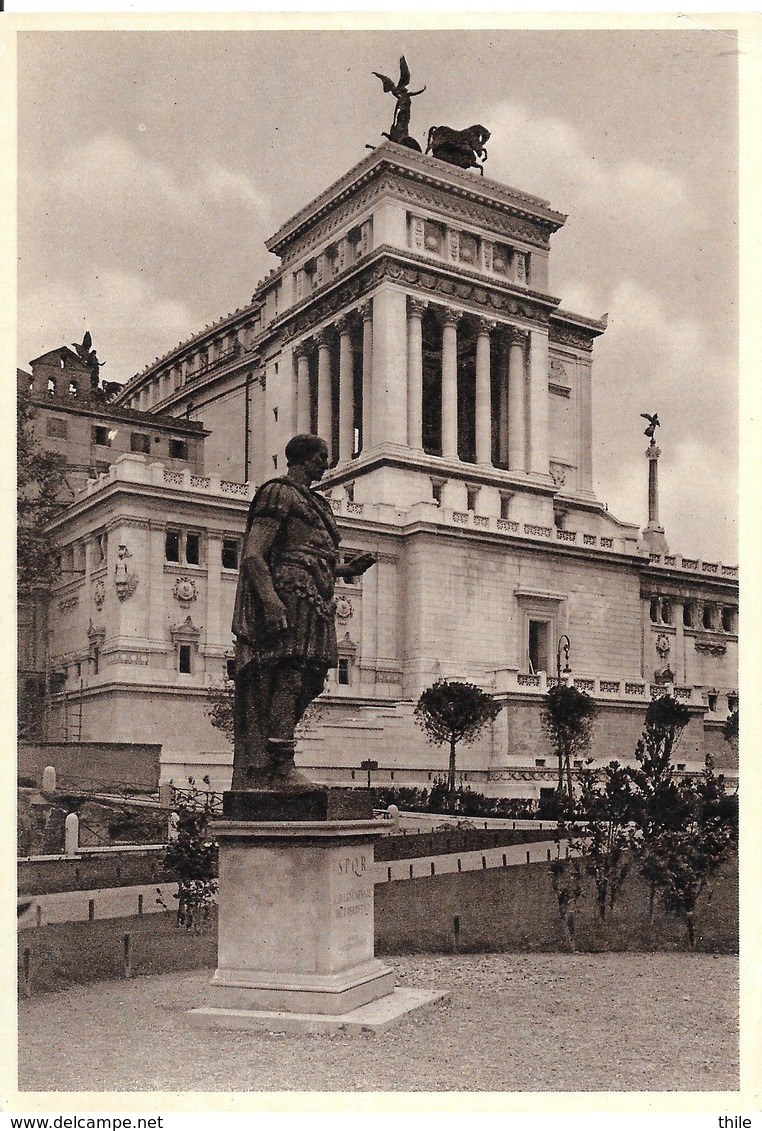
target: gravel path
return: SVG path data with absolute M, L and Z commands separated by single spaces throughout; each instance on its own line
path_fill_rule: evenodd
M 731 955 L 621 954 L 402 956 L 384 960 L 396 966 L 399 984 L 450 988 L 452 1002 L 409 1017 L 385 1034 L 363 1037 L 342 1035 L 301 1037 L 196 1029 L 183 1011 L 205 1001 L 211 970 L 86 985 L 20 1003 L 20 1090 L 25 1091 L 319 1091 L 721 1091 L 738 1089 L 737 959 Z

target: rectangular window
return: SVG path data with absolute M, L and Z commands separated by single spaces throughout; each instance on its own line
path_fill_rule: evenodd
M 133 432 L 130 437 L 131 451 L 146 454 L 150 454 L 150 437 L 148 434 Z
M 46 422 L 46 433 L 48 437 L 57 438 L 67 438 L 67 421 L 62 418 L 53 418 L 49 417 Z
M 188 532 L 185 538 L 185 558 L 186 564 L 195 565 L 200 565 L 200 533 Z
M 167 530 L 165 540 L 165 559 L 170 562 L 180 562 L 180 533 L 176 531 Z
M 549 623 L 547 621 L 529 620 L 529 634 L 528 647 L 530 672 L 549 671 L 548 654 Z
M 536 757 L 535 762 L 536 767 L 544 767 L 546 763 L 546 759 L 542 758 L 537 758 Z
M 505 520 L 508 520 L 510 516 L 510 495 L 501 494 L 500 499 L 500 517 Z
M 439 506 L 442 502 L 442 494 L 443 484 L 440 482 L 432 481 L 432 495 L 434 503 Z
M 109 433 L 109 429 L 105 426 L 99 426 L 93 425 L 91 430 L 92 442 L 93 444 L 101 446 L 111 446 L 111 439 Z
M 338 658 L 337 680 L 338 684 L 348 686 L 350 683 L 350 671 L 349 666 L 350 662 L 348 658 Z
M 188 456 L 188 449 L 187 442 L 183 440 L 175 438 L 171 438 L 169 442 L 169 452 L 170 458 L 174 459 L 187 460 Z
M 106 562 L 107 558 L 107 536 L 106 532 L 100 532 L 96 537 L 96 559 L 99 564 Z
M 476 511 L 479 493 L 479 488 L 467 487 L 467 510 L 474 512 Z
M 222 545 L 222 568 L 227 569 L 236 570 L 238 567 L 239 543 L 237 539 L 224 539 Z
M 179 647 L 179 671 L 183 674 L 191 674 L 191 645 L 187 644 L 181 644 Z

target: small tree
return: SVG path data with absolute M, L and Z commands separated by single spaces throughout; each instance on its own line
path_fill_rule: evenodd
M 733 851 L 737 833 L 733 805 L 728 806 L 724 786 L 714 774 L 709 758 L 704 774 L 697 787 L 686 780 L 679 785 L 683 807 L 691 816 L 678 828 L 664 828 L 654 838 L 649 847 L 650 872 L 654 885 L 660 890 L 666 910 L 685 921 L 689 950 L 695 947 L 695 915 L 697 902 L 712 876 Z
M 169 841 L 164 860 L 165 866 L 175 874 L 178 880 L 177 925 L 195 934 L 199 934 L 208 921 L 217 891 L 217 843 L 208 836 L 208 822 L 215 812 L 215 798 L 207 791 L 198 791 L 193 778 L 188 778 L 190 790 L 176 791 L 173 810 L 176 817 L 174 837 Z M 157 902 L 167 906 L 160 895 Z M 209 778 L 205 776 L 203 780 L 208 786 Z
M 232 746 L 234 739 L 234 709 L 235 681 L 226 676 L 220 681 L 208 687 L 205 713 L 212 726 L 221 731 Z M 316 702 L 311 702 L 296 727 L 295 735 L 297 739 L 303 735 L 322 718 L 322 710 Z
M 558 911 L 565 937 L 570 950 L 576 951 L 576 907 L 584 891 L 585 881 L 585 862 L 577 852 L 577 845 L 574 846 L 574 854 L 561 856 L 561 845 L 559 839 L 556 843 L 556 857 L 552 859 L 549 866 L 552 886 L 556 898 Z
M 690 796 L 675 779 L 672 760 L 683 730 L 690 720 L 689 710 L 672 697 L 665 695 L 651 701 L 646 711 L 645 728 L 635 750 L 636 766 L 626 770 L 632 784 L 632 817 L 637 829 L 633 842 L 639 859 L 639 871 L 650 884 L 649 919 L 653 919 L 656 889 L 661 885 L 664 873 L 664 834 L 682 830 L 690 818 L 692 803 Z
M 205 713 L 212 726 L 219 730 L 223 733 L 231 745 L 234 739 L 234 681 L 228 677 L 210 686 L 207 692 L 207 701 L 205 707 Z
M 582 769 L 578 775 L 580 790 L 580 809 L 587 822 L 582 834 L 585 838 L 582 848 L 584 854 L 587 874 L 592 877 L 596 891 L 596 899 L 600 920 L 605 920 L 607 906 L 612 911 L 629 869 L 630 858 L 627 851 L 630 845 L 631 787 L 628 772 L 613 760 L 603 771 L 601 781 L 591 769 Z
M 23 596 L 48 588 L 58 575 L 56 546 L 46 529 L 48 523 L 68 505 L 61 497 L 64 489 L 68 487 L 66 458 L 61 454 L 42 449 L 35 432 L 36 409 L 28 397 L 22 393 L 17 396 L 17 568 L 19 589 Z
M 474 684 L 456 681 L 439 680 L 423 692 L 419 699 L 414 712 L 417 723 L 425 732 L 429 741 L 435 745 L 449 744 L 449 759 L 447 785 L 448 793 L 452 795 L 455 790 L 456 747 L 459 742 L 471 743 L 487 724 L 495 719 L 503 707 L 495 698 Z
M 592 698 L 572 685 L 557 684 L 547 691 L 542 714 L 542 726 L 558 759 L 558 792 L 560 797 L 566 788 L 569 812 L 573 812 L 574 798 L 572 776 L 572 760 L 584 757 L 590 745 L 597 708 Z

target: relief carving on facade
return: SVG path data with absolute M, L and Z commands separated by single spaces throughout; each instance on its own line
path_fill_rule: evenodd
M 660 658 L 664 661 L 670 652 L 671 648 L 670 638 L 665 634 L 662 633 L 657 636 L 655 644 L 656 650 Z
M 94 605 L 99 610 L 102 608 L 105 601 L 105 584 L 102 578 L 98 578 L 93 586 L 92 595 Z
M 550 324 L 549 341 L 555 342 L 583 350 L 587 352 L 592 352 L 593 344 L 593 333 L 586 333 L 581 329 L 555 324 Z
M 353 616 L 354 610 L 351 602 L 349 598 L 342 595 L 336 598 L 336 616 L 338 621 L 343 624 L 347 622 Z
M 133 595 L 137 587 L 139 579 L 130 562 L 132 555 L 126 545 L 120 544 L 118 550 L 118 558 L 114 570 L 114 584 L 119 600 L 123 601 Z
M 181 576 L 176 579 L 172 592 L 175 599 L 182 605 L 186 606 L 197 599 L 198 594 L 195 582 L 190 578 L 186 576 Z
M 564 485 L 566 481 L 567 468 L 562 464 L 555 462 L 551 462 L 549 465 L 550 474 L 556 486 L 560 487 Z
M 716 642 L 705 640 L 695 639 L 695 650 L 700 653 L 710 655 L 714 657 L 718 657 L 726 654 L 727 648 L 726 644 L 720 642 Z

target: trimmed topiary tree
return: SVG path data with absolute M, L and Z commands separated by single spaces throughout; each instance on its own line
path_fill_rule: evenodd
M 416 721 L 433 745 L 449 745 L 449 756 L 447 786 L 448 794 L 452 795 L 455 789 L 456 746 L 459 742 L 470 743 L 479 735 L 485 726 L 496 718 L 503 706 L 491 695 L 474 684 L 457 681 L 439 680 L 423 692 L 419 699 L 414 712 Z
M 542 716 L 543 730 L 549 740 L 558 760 L 558 793 L 560 798 L 566 791 L 568 811 L 572 815 L 574 807 L 574 796 L 571 767 L 574 759 L 583 758 L 589 749 L 597 708 L 592 698 L 572 685 L 557 684 L 548 690 L 543 707 Z

